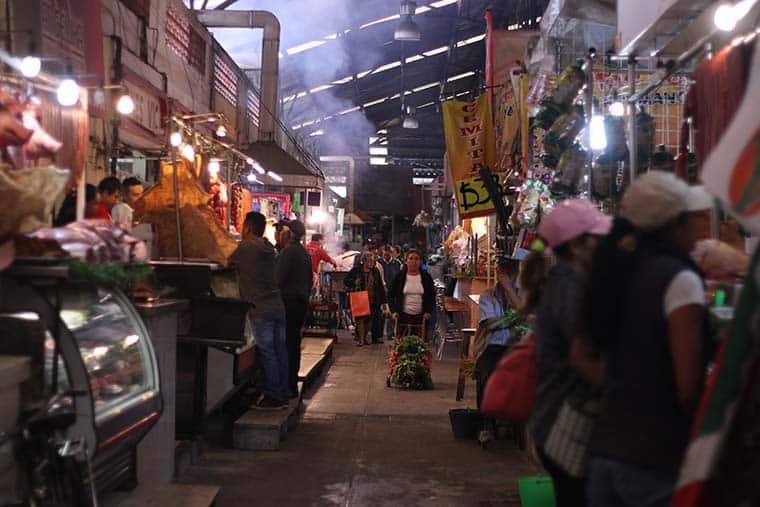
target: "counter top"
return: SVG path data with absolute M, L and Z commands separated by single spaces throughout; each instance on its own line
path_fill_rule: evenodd
M 140 314 L 144 316 L 149 316 L 159 314 L 168 311 L 181 311 L 189 308 L 189 299 L 159 299 L 148 302 L 133 302 L 133 304 Z

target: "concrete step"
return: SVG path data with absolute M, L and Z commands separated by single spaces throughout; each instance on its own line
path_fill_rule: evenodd
M 100 499 L 100 505 L 107 507 L 148 507 L 152 506 L 161 507 L 208 507 L 214 505 L 220 489 L 218 486 L 204 485 L 172 484 L 156 485 L 143 484 L 133 491 L 114 493 Z
M 331 355 L 335 338 L 304 337 L 302 340 L 301 361 L 299 372 L 299 379 L 307 384 L 320 374 L 323 366 Z
M 250 409 L 245 414 L 235 421 L 233 428 L 233 444 L 235 449 L 246 450 L 278 450 L 280 443 L 286 436 L 288 431 L 294 428 L 298 422 L 301 398 L 300 393 L 298 398 L 290 401 L 287 409 L 265 411 Z

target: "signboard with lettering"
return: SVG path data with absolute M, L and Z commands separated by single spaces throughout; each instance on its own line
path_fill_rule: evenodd
M 492 120 L 486 95 L 482 95 L 473 102 L 449 101 L 443 102 L 443 117 L 448 159 L 455 196 L 457 201 L 459 214 L 461 219 L 488 215 L 494 213 L 494 208 L 479 173 L 480 166 L 495 167 L 496 157 L 496 148 Z
M 162 114 L 162 99 L 154 93 L 142 86 L 128 80 L 124 80 L 123 85 L 126 91 L 132 98 L 135 104 L 135 108 L 133 113 L 128 118 L 152 134 L 158 136 L 163 135 Z

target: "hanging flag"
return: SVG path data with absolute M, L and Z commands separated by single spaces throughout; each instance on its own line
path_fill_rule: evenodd
M 722 504 L 721 499 L 728 492 L 722 485 L 728 479 L 726 468 L 727 447 L 732 433 L 737 427 L 737 414 L 748 401 L 748 389 L 756 383 L 760 367 L 760 358 L 757 351 L 759 338 L 756 324 L 760 318 L 760 250 L 757 250 L 748 271 L 730 330 L 723 344 L 696 419 L 693 437 L 688 447 L 672 502 L 673 507 L 705 507 Z M 731 212 L 744 227 L 753 234 L 760 234 L 760 119 L 757 113 L 757 104 L 760 99 L 760 50 L 755 49 L 750 75 L 743 100 L 730 125 L 705 162 L 701 176 L 706 188 L 722 200 L 727 211 Z M 729 505 L 742 505 L 738 502 Z
M 502 30 L 494 29 L 492 15 L 486 11 L 486 81 L 493 110 L 495 113 L 494 122 L 497 156 L 497 165 L 491 169 L 495 173 L 506 175 L 518 167 L 515 154 L 521 149 L 516 140 L 520 131 L 520 106 L 519 79 L 512 79 L 513 69 L 521 67 L 521 62 L 526 60 L 528 43 L 539 33 L 531 30 Z
M 760 318 L 760 249 L 755 254 L 744 282 L 744 287 L 734 313 L 734 319 L 717 357 L 698 411 L 693 429 L 693 435 L 681 467 L 679 480 L 671 502 L 672 507 L 708 507 L 714 505 L 722 505 L 719 497 L 727 492 L 720 482 L 733 479 L 726 476 L 726 456 L 728 439 L 736 428 L 737 414 L 747 402 L 749 389 L 757 384 L 760 365 L 758 353 L 758 332 L 754 325 Z
M 750 75 L 743 100 L 731 123 L 724 133 L 720 141 L 710 154 L 703 167 L 701 177 L 706 189 L 718 196 L 726 205 L 727 210 L 733 214 L 746 230 L 755 235 L 760 235 L 760 117 L 757 113 L 757 105 L 760 100 L 760 49 L 755 49 Z
M 479 174 L 480 167 L 485 166 L 491 168 L 495 167 L 496 159 L 495 140 L 491 114 L 489 109 L 487 96 L 483 94 L 473 102 L 454 101 L 444 101 L 442 109 L 447 151 L 452 182 L 458 206 L 460 219 L 489 215 L 494 213 L 494 207 Z

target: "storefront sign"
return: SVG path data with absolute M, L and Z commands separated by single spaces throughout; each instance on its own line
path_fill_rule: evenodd
M 480 166 L 494 168 L 496 163 L 496 155 L 493 125 L 486 95 L 482 95 L 473 102 L 449 101 L 443 103 L 443 116 L 448 160 L 451 172 L 451 179 L 454 187 L 460 218 L 470 218 L 494 213 L 494 208 L 479 173 Z
M 135 104 L 135 111 L 130 115 L 130 119 L 143 128 L 155 135 L 161 135 L 163 131 L 162 124 L 162 102 L 160 98 L 141 87 L 126 80 L 123 84 L 126 89 L 125 91 L 131 96 Z

